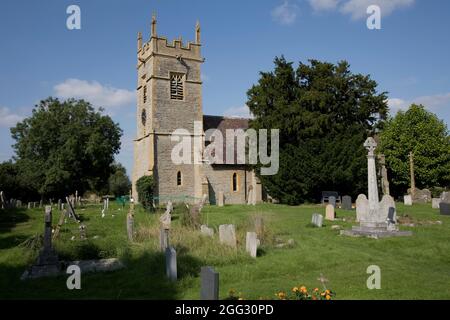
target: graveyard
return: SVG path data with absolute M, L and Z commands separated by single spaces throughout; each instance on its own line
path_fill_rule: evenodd
M 44 233 L 43 207 L 5 209 L 0 216 L 0 299 L 200 299 L 200 269 L 210 265 L 219 275 L 219 299 L 228 299 L 230 290 L 243 299 L 277 299 L 276 294 L 303 285 L 310 289 L 324 286 L 336 293 L 336 299 L 449 299 L 450 291 L 447 281 L 450 277 L 448 266 L 450 262 L 450 217 L 442 215 L 428 203 L 409 206 L 397 203 L 397 217 L 402 231 L 412 231 L 413 236 L 381 239 L 342 236 L 339 231 L 351 228 L 356 218 L 355 210 L 336 209 L 336 219 L 332 221 L 324 219 L 321 228 L 311 225 L 311 217 L 315 212 L 325 216 L 325 206 L 318 204 L 291 206 L 271 204 L 245 205 L 205 206 L 200 214 L 202 222 L 212 228 L 213 236 L 201 233 L 200 229 L 181 226 L 182 206 L 174 206 L 168 244 L 176 250 L 177 280 L 172 281 L 166 277 L 164 253 L 160 251 L 159 234 L 160 218 L 165 209 L 152 213 L 137 205 L 134 211 L 134 239 L 129 241 L 127 235 L 127 215 L 129 207 L 112 202 L 102 218 L 102 205 L 85 203 L 75 209 L 85 228 L 80 233 L 80 224 L 71 219 L 66 220 L 53 244 L 60 260 L 67 261 L 118 258 L 124 265 L 123 269 L 107 272 L 82 273 L 80 290 L 67 290 L 66 283 L 67 275 L 25 280 L 20 279 L 25 270 L 36 260 L 38 253 L 34 248 L 35 236 Z M 255 217 L 263 218 L 264 227 L 255 259 L 246 252 L 246 233 L 254 230 Z M 236 236 L 236 248 L 220 243 L 218 234 L 219 225 L 234 224 Z M 381 290 L 368 290 L 366 284 L 368 276 L 366 270 L 369 265 L 378 265 L 381 270 Z M 52 226 L 57 226 L 61 212 L 54 205 Z

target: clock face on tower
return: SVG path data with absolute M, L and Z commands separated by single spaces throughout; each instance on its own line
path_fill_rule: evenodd
M 141 115 L 141 120 L 143 125 L 145 126 L 147 118 L 146 111 L 147 110 L 143 109 Z

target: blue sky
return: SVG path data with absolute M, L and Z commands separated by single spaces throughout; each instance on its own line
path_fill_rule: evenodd
M 393 111 L 405 108 L 412 102 L 422 103 L 450 125 L 450 18 L 450 1 L 444 0 L 228 0 L 144 0 L 86 0 L 82 1 L 48 0 L 1 0 L 0 7 L 0 161 L 8 160 L 13 155 L 9 127 L 31 114 L 32 107 L 40 100 L 49 96 L 85 98 L 104 109 L 124 130 L 121 153 L 116 157 L 131 172 L 133 155 L 132 140 L 135 135 L 136 33 L 141 30 L 145 40 L 149 38 L 152 12 L 156 12 L 158 21 L 158 34 L 172 39 L 182 36 L 185 41 L 194 40 L 194 27 L 197 19 L 201 22 L 204 63 L 202 73 L 204 114 L 246 116 L 246 91 L 257 81 L 259 71 L 272 70 L 274 57 L 284 54 L 287 59 L 297 63 L 311 58 L 335 62 L 342 59 L 349 61 L 353 72 L 369 74 L 379 83 L 379 91 L 389 91 L 389 103 Z M 381 30 L 369 30 L 366 26 L 366 7 L 375 3 L 381 7 Z M 66 29 L 67 7 L 74 4 L 81 8 L 81 30 Z

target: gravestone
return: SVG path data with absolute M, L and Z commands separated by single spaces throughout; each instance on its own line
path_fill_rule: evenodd
M 440 214 L 443 215 L 450 215 L 450 203 L 442 202 L 441 201 L 439 205 L 440 207 Z
M 336 206 L 336 197 L 334 196 L 330 196 L 328 199 L 328 204 L 331 205 L 335 208 Z
M 134 215 L 131 209 L 130 208 L 130 212 L 127 215 L 127 232 L 128 240 L 132 242 L 134 238 Z
M 87 240 L 86 230 L 86 226 L 84 224 L 80 224 L 79 229 L 80 235 L 80 239 L 83 240 Z
M 219 207 L 223 207 L 224 205 L 224 195 L 223 191 L 219 191 L 218 194 L 218 205 Z
M 212 267 L 208 266 L 204 266 L 206 267 L 201 267 L 201 283 L 200 300 L 219 300 L 219 273 L 215 271 Z
M 28 207 L 26 208 L 31 209 L 31 204 L 32 203 L 28 202 Z
M 70 217 L 76 220 L 77 222 L 80 221 L 80 220 L 77 214 L 76 214 L 74 209 L 72 203 L 68 197 L 66 197 L 66 199 L 68 210 L 69 217 Z
M 200 230 L 201 234 L 207 236 L 212 237 L 214 236 L 214 232 L 213 228 L 209 228 L 209 227 L 205 225 L 201 225 Z
M 343 196 L 342 201 L 342 209 L 345 210 L 352 210 L 352 201 L 351 197 L 346 195 L 347 196 Z
M 317 227 L 321 228 L 323 223 L 323 216 L 319 214 L 315 213 L 314 213 L 312 217 L 312 224 Z
M 235 227 L 232 223 L 227 225 L 220 225 L 219 228 L 219 237 L 220 243 L 236 248 L 236 242 Z
M 62 202 L 60 198 L 58 201 L 58 210 L 61 211 L 62 211 Z
M 432 208 L 434 209 L 438 209 L 440 208 L 439 203 L 440 205 L 441 199 L 439 198 L 432 198 Z
M 327 220 L 334 221 L 335 219 L 335 207 L 333 205 L 329 204 L 326 207 L 326 212 L 325 219 Z
M 173 247 L 169 247 L 165 249 L 166 267 L 166 277 L 172 281 L 176 281 L 177 279 L 177 261 L 176 252 L 174 248 Z
M 51 206 L 46 206 L 45 211 L 45 219 L 44 217 L 45 225 L 43 247 L 40 253 L 35 264 L 31 268 L 29 271 L 28 277 L 34 278 L 49 275 L 53 275 L 58 273 L 60 268 L 58 257 L 52 245 L 52 210 Z
M 43 204 L 43 202 L 41 199 L 39 203 L 39 208 L 42 208 Z
M 169 246 L 169 229 L 161 228 L 160 229 L 160 249 L 163 253 Z
M 251 257 L 256 258 L 257 254 L 257 249 L 259 242 L 256 232 L 247 232 L 246 237 L 246 250 L 250 255 Z
M 412 196 L 410 195 L 405 195 L 404 198 L 404 205 L 407 206 L 412 206 Z
M 255 231 L 259 239 L 263 239 L 265 231 L 264 226 L 264 220 L 262 216 L 259 215 L 255 217 L 254 220 Z
M 450 203 L 450 192 L 442 192 L 440 198 L 442 203 L 443 202 Z

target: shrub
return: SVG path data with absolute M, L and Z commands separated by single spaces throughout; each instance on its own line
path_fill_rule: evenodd
M 152 208 L 152 204 L 153 200 L 155 183 L 154 182 L 153 176 L 143 176 L 137 180 L 136 185 L 138 196 L 139 201 L 145 209 L 149 209 Z

